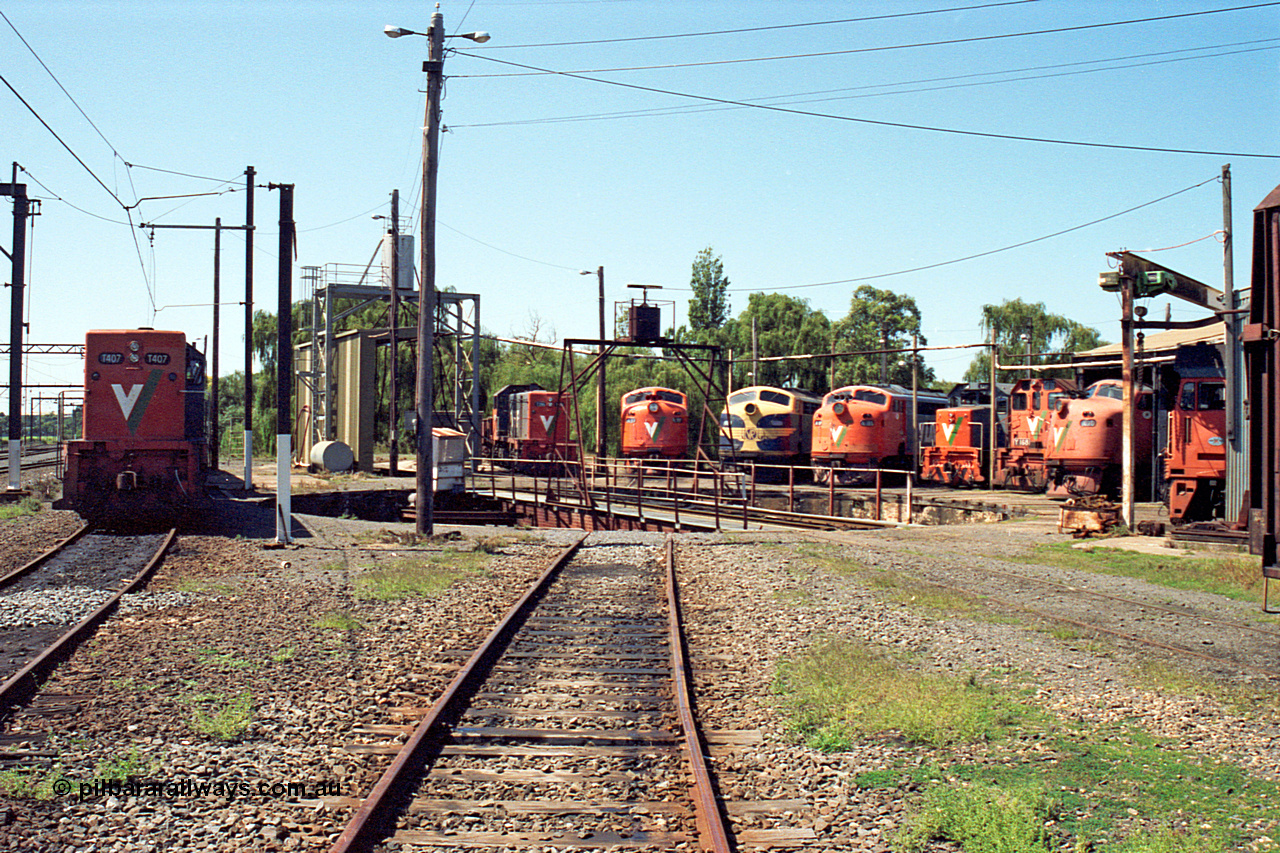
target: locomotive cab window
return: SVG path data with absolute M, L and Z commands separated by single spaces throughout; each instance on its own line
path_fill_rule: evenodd
M 753 391 L 747 391 L 745 392 L 740 392 L 731 396 L 728 401 L 730 405 L 745 403 L 756 399 L 756 393 Z
M 1027 407 L 1027 395 L 1021 392 L 1012 395 L 1010 405 L 1015 410 L 1025 410 Z
M 759 395 L 761 400 L 765 402 L 769 402 L 777 404 L 790 406 L 792 403 L 792 398 L 788 395 L 779 392 L 767 390 L 762 390 Z
M 875 391 L 861 389 L 855 392 L 854 397 L 856 401 L 871 403 L 878 406 L 882 406 L 886 404 L 888 399 L 885 394 Z
M 624 403 L 628 405 L 638 403 L 643 401 L 644 397 L 644 393 L 636 393 L 629 395 L 625 398 Z
M 683 396 L 675 392 L 667 391 L 659 391 L 656 395 L 657 399 L 672 403 L 679 405 L 684 405 L 684 400 Z
M 1226 409 L 1225 390 L 1225 383 L 1207 381 L 1199 383 L 1197 409 L 1201 411 L 1220 411 Z

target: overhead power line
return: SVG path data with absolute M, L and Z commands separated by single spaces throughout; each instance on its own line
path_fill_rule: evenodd
M 550 72 L 539 70 L 505 74 L 473 75 L 479 77 L 496 77 L 529 76 L 540 73 L 589 74 L 700 67 L 848 55 L 954 45 L 1044 35 L 1058 34 L 1211 15 L 1280 5 L 1280 0 L 1272 0 L 1263 3 L 1117 21 L 1077 25 L 1037 30 L 899 44 L 806 53 L 691 62 L 575 70 L 571 72 Z M 473 51 L 467 51 L 466 55 L 480 55 Z
M 673 34 L 654 35 L 522 45 L 490 45 L 486 50 L 558 47 L 677 39 L 783 30 L 925 16 L 935 14 L 971 11 L 1037 2 L 1042 0 L 1004 0 L 1004 1 L 971 6 L 965 6 L 820 21 L 769 25 L 741 28 Z
M 774 105 L 707 96 L 593 77 L 571 72 L 556 71 L 457 50 L 460 54 L 488 61 L 606 85 L 718 104 L 745 107 L 753 109 L 878 126 L 1002 140 L 1105 149 L 1266 159 L 1280 159 L 1280 154 L 1272 154 L 1129 145 L 998 133 L 932 126 L 815 112 Z M 1280 5 L 1280 3 L 1270 3 L 1265 5 Z
M 963 74 L 769 96 L 749 99 L 752 104 L 774 101 L 780 104 L 799 104 L 889 96 L 1091 74 L 1155 65 L 1193 61 L 1245 53 L 1279 50 L 1280 46 L 1273 45 L 1280 37 L 1099 59 Z M 481 128 L 594 121 L 674 115 L 685 115 L 703 112 L 743 109 L 737 106 L 713 105 L 682 105 L 676 106 L 507 121 L 449 125 L 451 129 Z M 1237 50 L 1136 62 L 1130 60 L 1201 51 L 1216 50 L 1227 47 L 1242 47 Z M 978 78 L 1025 73 L 1025 76 L 989 80 L 974 80 Z M 1093 68 L 1079 68 L 1083 66 L 1120 62 L 1127 63 Z M 923 86 L 912 89 L 893 88 L 904 86 Z M 1026 74 L 1037 71 L 1053 71 L 1045 74 Z M 1267 44 L 1261 48 L 1240 46 Z M 944 83 L 948 85 L 925 86 L 934 83 Z M 867 91 L 881 88 L 888 91 Z
M 802 289 L 869 281 L 935 269 L 1001 253 L 1051 239 L 1105 222 L 1154 205 L 1200 187 L 1221 180 L 1219 175 L 1195 184 L 1121 211 L 1039 237 L 1022 241 L 999 248 L 931 264 L 895 271 L 846 279 L 799 285 L 788 285 L 773 287 L 773 291 Z M 750 292 L 759 288 L 729 289 L 729 292 Z M 682 292 L 686 289 L 672 288 Z

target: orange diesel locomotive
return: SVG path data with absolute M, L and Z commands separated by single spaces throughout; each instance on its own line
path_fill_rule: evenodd
M 169 526 L 208 503 L 203 486 L 208 447 L 204 421 L 205 356 L 185 340 L 183 331 L 133 330 L 90 331 L 86 335 L 82 439 L 65 442 L 66 466 L 63 497 L 55 506 L 74 510 L 91 523 L 128 527 Z
M 648 387 L 627 392 L 621 399 L 621 456 L 633 458 L 676 458 L 684 456 L 688 449 L 688 402 L 685 393 L 661 387 Z
M 1225 500 L 1224 491 L 1226 472 L 1226 389 L 1222 359 L 1217 347 L 1208 343 L 1179 349 L 1174 363 L 1180 382 L 1176 401 L 1168 416 L 1168 440 L 1164 455 L 1170 521 L 1175 524 L 1223 517 Z
M 812 429 L 811 459 L 818 482 L 828 482 L 834 471 L 837 482 L 852 482 L 867 476 L 858 470 L 885 467 L 913 470 L 917 442 L 912 434 L 912 391 L 895 385 L 883 386 L 852 385 L 836 389 L 827 394 L 813 418 Z M 931 419 L 938 409 L 947 406 L 946 398 L 931 392 L 919 393 L 915 396 L 919 421 Z
M 534 468 L 530 463 L 535 460 L 577 461 L 577 444 L 569 441 L 569 396 L 531 386 L 505 386 L 494 394 L 494 412 L 485 424 L 485 443 L 491 455 L 500 458 L 518 460 L 517 467 Z M 537 473 L 546 472 L 545 468 L 535 468 Z
M 1009 399 L 1008 426 L 1008 446 L 997 448 L 995 486 L 1016 490 L 1039 491 L 1047 486 L 1046 458 L 1051 414 L 1062 400 L 1078 396 L 1078 385 L 1072 380 L 1053 378 L 1024 378 L 1015 383 Z
M 1048 427 L 1048 436 L 1042 433 L 1046 446 L 1046 469 L 1049 496 L 1057 498 L 1097 494 L 1117 495 L 1120 480 L 1123 395 L 1122 382 L 1117 379 L 1104 379 L 1090 385 L 1084 398 L 1062 400 L 1052 414 Z M 1150 388 L 1144 386 L 1137 389 L 1134 431 L 1134 458 L 1138 483 L 1149 477 L 1154 422 L 1153 407 L 1154 397 Z

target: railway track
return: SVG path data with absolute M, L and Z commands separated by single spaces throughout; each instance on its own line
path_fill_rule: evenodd
M 952 565 L 932 576 L 927 571 L 916 574 L 914 579 L 934 587 L 978 598 L 1049 621 L 1068 624 L 1090 633 L 1104 635 L 1200 660 L 1228 672 L 1245 671 L 1280 680 L 1280 667 L 1274 663 L 1274 650 L 1280 642 L 1280 631 L 1192 607 L 1166 604 L 1152 596 L 1138 597 L 1105 592 L 1046 577 L 997 568 L 977 558 L 964 568 Z M 818 534 L 819 539 L 846 546 L 847 540 Z M 1231 647 L 1231 652 L 1216 652 Z
M 0 711 L 27 701 L 58 664 L 117 608 L 122 597 L 144 585 L 176 538 L 176 529 L 164 534 L 123 536 L 89 533 L 87 524 L 34 560 L 0 578 Z
M 401 849 L 699 849 L 721 853 L 744 841 L 760 847 L 812 840 L 811 830 L 755 830 L 733 839 L 724 817 L 804 810 L 798 801 L 724 803 L 718 797 L 707 755 L 722 754 L 759 733 L 716 733 L 716 744 L 709 748 L 696 723 L 681 620 L 674 544 L 668 537 L 663 558 L 654 547 L 582 546 L 582 540 L 563 551 L 458 671 L 451 684 L 429 708 L 416 708 L 419 723 L 364 726 L 354 734 L 383 741 L 348 747 L 354 752 L 395 754 L 393 762 L 363 801 L 332 851 L 369 850 L 383 842 Z

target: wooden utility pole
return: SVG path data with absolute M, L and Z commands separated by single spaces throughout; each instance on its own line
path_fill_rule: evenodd
M 429 56 L 423 67 L 428 74 L 423 145 L 423 175 L 421 220 L 422 236 L 420 251 L 421 282 L 417 336 L 418 343 L 416 389 L 417 414 L 415 500 L 417 534 L 430 535 L 434 532 L 433 440 L 435 301 L 435 231 L 440 99 L 442 84 L 444 27 L 442 13 L 435 11 L 428 30 Z
M 1134 432 L 1135 428 L 1134 407 L 1136 396 L 1134 392 L 1133 353 L 1133 321 L 1135 272 L 1122 265 L 1119 274 L 1122 303 L 1122 457 L 1122 519 L 1130 531 L 1135 528 L 1134 509 Z
M 997 351 L 997 340 L 996 331 L 993 324 L 991 331 L 989 377 L 990 402 L 988 436 L 988 488 L 994 488 L 998 431 L 997 414 L 997 393 L 996 389 L 997 375 L 996 367 Z
M 399 392 L 398 373 L 399 299 L 398 294 L 400 270 L 399 248 L 400 248 L 398 213 L 399 191 L 392 190 L 390 219 L 391 251 L 391 277 L 389 300 L 390 362 L 388 378 L 390 398 L 389 409 L 389 476 L 399 476 L 398 461 Z

